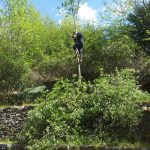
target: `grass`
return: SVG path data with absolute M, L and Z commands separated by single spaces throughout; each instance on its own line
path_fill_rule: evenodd
M 10 144 L 17 143 L 17 141 L 13 140 L 15 141 L 7 139 L 5 140 L 0 140 L 0 144 Z
M 90 145 L 94 147 L 112 147 L 123 148 L 127 147 L 125 148 L 134 148 L 132 149 L 141 148 L 150 148 L 150 143 L 146 142 L 148 143 L 145 142 L 137 141 L 133 143 L 126 141 L 116 141 L 108 142 L 107 144 L 107 141 L 103 142 L 105 141 L 94 142 L 96 141 L 92 141 L 89 143 L 78 143 L 74 144 L 74 143 L 63 144 L 61 145 L 66 145 L 78 147 L 81 145 Z
M 2 104 L 0 105 L 0 109 L 4 109 L 10 107 L 12 107 L 12 105 L 8 105 Z
M 73 143 L 68 143 L 67 145 L 73 146 L 77 147 L 81 145 L 92 145 L 94 147 L 115 147 L 122 148 L 126 147 L 131 148 L 150 148 L 150 143 L 146 142 L 137 141 L 133 143 L 123 140 L 125 141 L 112 141 L 107 143 L 107 140 L 106 142 L 102 141 L 104 142 L 99 141 L 99 142 L 92 141 L 89 143 L 75 143 L 77 144 Z M 10 144 L 17 143 L 17 141 L 13 140 L 15 141 L 7 139 L 5 140 L 0 140 L 0 144 Z
M 21 105 L 13 105 L 5 104 L 7 105 L 3 104 L 0 104 L 0 110 L 2 110 L 8 108 L 19 108 L 27 106 L 35 106 L 35 107 L 39 104 L 32 104 L 34 103 L 31 104 L 27 103 L 29 104 L 25 103 Z
M 146 142 L 139 141 L 131 142 L 127 141 L 123 140 L 125 141 L 115 141 L 109 144 L 109 145 L 114 146 L 120 147 L 120 148 L 124 147 L 135 148 L 150 148 L 150 143 Z
M 126 148 L 124 147 L 131 148 L 135 148 L 133 149 L 140 148 L 150 148 L 150 142 L 146 141 L 148 142 L 144 142 L 143 140 L 143 142 L 139 140 L 137 140 L 133 142 L 132 142 L 128 140 L 115 140 L 114 138 L 114 140 L 110 138 L 107 137 L 105 140 L 102 140 L 99 136 L 99 138 L 95 136 L 96 137 L 92 136 L 94 137 L 86 137 L 82 136 L 84 137 L 78 137 L 80 138 L 72 141 L 67 142 L 69 143 L 63 143 L 62 141 L 62 145 L 66 145 L 73 146 L 77 147 L 81 145 L 90 145 L 94 147 L 111 147 Z

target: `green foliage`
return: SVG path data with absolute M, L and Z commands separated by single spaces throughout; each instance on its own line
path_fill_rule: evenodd
M 102 20 L 103 18 L 102 22 L 104 19 L 106 23 L 109 24 L 114 24 L 112 23 L 119 24 L 125 24 L 126 22 L 126 18 L 129 13 L 130 12 L 131 12 L 133 8 L 136 1 L 132 0 L 112 0 L 111 3 L 109 1 L 105 0 L 104 11 L 101 15 L 102 15 Z
M 128 28 L 125 26 L 119 26 L 113 25 L 106 28 L 97 28 L 95 29 L 94 27 L 90 26 L 85 27 L 83 31 L 85 38 L 85 54 L 84 58 L 85 66 L 89 66 L 88 67 L 84 67 L 86 71 L 87 69 L 88 68 L 92 68 L 92 71 L 95 70 L 97 71 L 99 67 L 100 67 L 104 68 L 106 72 L 111 72 L 115 71 L 116 68 L 120 69 L 128 67 L 130 67 L 132 64 L 133 59 L 135 55 L 136 44 L 132 41 L 128 34 Z
M 62 2 L 62 6 L 61 9 L 60 7 L 61 13 L 65 13 L 67 15 L 75 16 L 78 12 L 78 10 L 80 6 L 80 4 L 86 1 L 87 0 L 61 0 Z
M 0 43 L 2 56 L 5 56 L 0 63 L 2 70 L 1 81 L 5 80 L 5 83 L 11 83 L 9 88 L 7 85 L 9 84 L 1 84 L 1 88 L 5 91 L 9 91 L 11 86 L 12 89 L 18 90 L 24 88 L 24 86 L 29 86 L 43 83 L 43 82 L 61 77 L 71 77 L 71 75 L 77 73 L 77 66 L 76 57 L 74 52 L 72 48 L 74 43 L 71 37 L 74 27 L 73 19 L 70 17 L 65 18 L 59 26 L 58 24 L 48 17 L 42 18 L 35 8 L 26 0 L 21 1 L 15 0 L 6 0 L 8 1 L 3 1 L 0 13 L 1 15 L 0 22 L 1 20 L 0 28 L 1 32 Z M 82 27 L 78 27 L 83 34 L 84 38 L 84 57 L 82 66 L 82 70 L 83 76 L 93 76 L 92 79 L 95 78 L 95 74 L 98 74 L 98 68 L 102 67 L 108 72 L 113 72 L 117 66 L 119 69 L 127 67 L 131 65 L 134 54 L 135 45 L 129 37 L 125 34 L 123 34 L 124 29 L 120 27 L 113 27 L 103 28 L 99 27 L 95 28 L 94 26 L 88 25 L 83 25 Z M 14 78 L 16 75 L 16 79 L 10 79 L 8 73 L 12 73 Z M 66 4 L 65 8 L 69 7 L 70 4 Z M 17 70 L 21 73 L 18 76 L 16 70 Z M 11 68 L 11 64 L 15 64 L 15 66 Z M 5 59 L 9 59 L 8 63 L 4 58 Z
M 42 33 L 43 29 L 41 29 L 42 25 L 40 17 L 36 10 L 29 4 L 27 0 L 17 1 L 19 0 L 7 0 L 5 1 L 1 1 L 1 6 L 0 11 L 1 15 L 0 22 L 1 20 L 0 28 L 1 32 L 0 43 L 1 48 L 0 51 L 0 58 L 1 56 L 0 65 L 0 69 L 1 73 L 0 78 L 1 82 L 0 86 L 1 92 L 10 92 L 15 90 L 19 90 L 25 86 L 26 85 L 33 83 L 31 73 L 32 75 L 32 67 L 40 61 L 43 57 L 43 52 L 42 52 L 40 47 L 41 39 L 39 38 Z
M 40 97 L 48 92 L 49 91 L 47 91 L 45 86 L 37 86 L 39 87 L 35 87 L 27 88 L 22 92 L 17 95 L 17 99 L 18 99 L 20 103 L 24 101 L 25 102 L 31 102 L 29 103 L 34 102 L 34 100 L 38 98 L 39 97 Z
M 71 76 L 71 74 L 75 73 L 74 69 L 76 64 L 75 61 L 76 60 L 74 57 L 75 55 L 72 48 L 73 44 L 73 42 L 71 36 L 72 31 L 73 27 L 72 21 L 70 18 L 66 18 L 66 19 L 62 21 L 61 25 L 57 25 L 55 22 L 48 18 L 46 18 L 45 22 L 44 20 L 45 28 L 45 32 L 42 38 L 42 46 L 44 51 L 44 55 L 45 57 L 42 62 L 41 60 L 37 66 L 36 64 L 36 71 L 41 74 L 43 78 L 47 80 L 49 79 L 50 80 L 57 77 L 67 76 Z
M 0 28 L 1 33 L 0 40 L 0 47 L 1 45 L 0 54 L 0 73 L 0 86 L 1 92 L 10 92 L 16 90 L 18 91 L 29 86 L 38 85 L 46 81 L 52 80 L 61 77 L 70 77 L 77 72 L 77 63 L 75 54 L 72 48 L 73 44 L 74 44 L 71 35 L 74 28 L 74 23 L 72 17 L 67 17 L 63 20 L 61 24 L 58 24 L 54 21 L 48 17 L 42 17 L 34 7 L 26 0 L 18 1 L 20 0 L 7 0 L 5 1 L 1 0 L 1 5 L 0 12 L 1 16 L 0 21 L 1 21 Z M 81 68 L 83 76 L 91 79 L 96 78 L 99 73 L 99 68 L 104 68 L 104 71 L 109 73 L 114 72 L 116 68 L 120 69 L 129 67 L 133 67 L 133 63 L 135 56 L 135 49 L 137 49 L 137 46 L 128 35 L 129 28 L 126 26 L 118 24 L 116 25 L 113 24 L 104 28 L 97 26 L 97 27 L 87 24 L 79 26 L 79 30 L 83 33 L 84 38 L 84 42 L 83 61 Z M 71 1 L 66 2 L 65 0 L 66 4 L 62 6 L 69 11 L 71 11 Z M 149 35 L 149 30 L 147 30 L 147 34 Z
M 116 71 L 116 67 L 119 70 L 130 67 L 135 67 L 132 62 L 140 60 L 137 55 L 135 58 L 135 50 L 138 49 L 135 43 L 142 44 L 148 49 L 150 30 L 148 26 L 148 14 L 143 7 L 135 8 L 135 12 L 129 16 L 131 23 L 133 23 L 134 38 L 135 42 L 130 38 L 128 32 L 132 27 L 128 27 L 124 25 L 119 21 L 115 24 L 105 27 L 94 26 L 87 24 L 78 27 L 83 34 L 84 38 L 84 57 L 82 65 L 82 72 L 85 76 L 97 74 L 102 75 L 92 83 L 83 82 L 80 84 L 74 80 L 72 81 L 60 79 L 55 86 L 52 92 L 45 97 L 45 95 L 38 100 L 39 104 L 34 110 L 29 113 L 29 117 L 23 133 L 25 142 L 35 149 L 48 149 L 59 144 L 91 144 L 92 141 L 100 141 L 106 138 L 110 140 L 113 138 L 120 139 L 122 134 L 126 138 L 132 136 L 133 132 L 132 128 L 137 125 L 140 117 L 140 111 L 138 103 L 144 100 L 148 100 L 149 95 L 141 92 L 136 85 L 136 81 L 133 70 L 128 70 Z M 72 17 L 66 17 L 60 25 L 48 17 L 41 17 L 37 10 L 32 6 L 28 0 L 1 0 L 0 15 L 0 66 L 0 92 L 10 94 L 14 91 L 18 91 L 30 86 L 42 83 L 58 77 L 68 77 L 77 72 L 77 64 L 75 54 L 72 48 L 74 43 L 71 37 L 74 30 L 74 23 Z M 150 71 L 150 63 L 148 57 L 140 67 L 141 62 L 137 65 L 140 72 L 140 82 L 149 82 Z M 64 0 L 62 7 L 69 16 L 77 14 L 78 8 L 73 4 L 75 0 Z M 23 92 L 32 99 L 31 93 L 36 93 L 38 97 L 46 87 L 41 86 L 35 89 L 29 88 Z M 116 74 L 107 74 L 99 73 L 99 68 L 104 68 L 104 72 Z
M 29 66 L 30 65 L 21 58 L 18 58 L 16 61 L 11 54 L 4 52 L 1 49 L 0 51 L 0 91 L 5 93 L 5 92 L 9 91 L 9 92 L 13 91 L 17 89 L 19 89 L 26 83 L 28 83 L 29 75 L 30 71 Z
M 55 146 L 62 143 L 71 144 L 83 144 L 83 141 L 89 141 L 90 138 L 94 140 L 92 137 L 99 140 L 104 139 L 107 134 L 111 137 L 118 135 L 114 132 L 116 128 L 119 130 L 119 128 L 126 130 L 127 132 L 131 131 L 132 127 L 138 124 L 140 114 L 140 110 L 137 103 L 142 99 L 148 98 L 138 88 L 135 79 L 133 75 L 134 71 L 132 70 L 124 70 L 120 72 L 116 72 L 116 75 L 110 75 L 102 74 L 102 76 L 95 81 L 94 85 L 88 83 L 82 82 L 82 84 L 75 82 L 67 80 L 60 79 L 55 86 L 52 92 L 47 95 L 46 99 L 43 99 L 44 102 L 40 103 L 33 111 L 30 111 L 27 123 L 23 132 L 25 142 L 32 146 L 36 149 L 48 149 L 48 146 Z
M 142 47 L 145 52 L 149 54 L 150 45 L 149 42 L 149 36 L 150 38 L 149 34 L 150 26 L 149 28 L 150 20 L 150 14 L 149 16 L 150 12 L 150 2 L 143 2 L 142 5 L 139 1 L 138 4 L 134 6 L 134 11 L 128 15 L 128 21 L 129 21 L 132 28 L 131 32 L 130 32 L 132 37 L 135 41 L 136 42 Z
M 138 76 L 139 78 L 138 79 L 140 84 L 143 86 L 145 85 L 148 86 L 147 88 L 148 92 L 149 90 L 149 86 L 147 85 L 149 85 L 150 81 L 150 61 L 149 56 L 147 59 L 146 57 L 142 64 L 139 68 L 138 72 Z

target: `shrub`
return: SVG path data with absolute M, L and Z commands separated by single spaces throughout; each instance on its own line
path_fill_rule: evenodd
M 60 79 L 55 86 L 52 92 L 48 94 L 45 100 L 41 103 L 35 109 L 29 113 L 29 117 L 24 130 L 24 139 L 29 145 L 33 145 L 34 149 L 48 149 L 48 146 L 55 146 L 58 144 L 67 143 L 74 143 L 76 142 L 82 144 L 84 140 L 89 141 L 94 137 L 99 139 L 103 138 L 110 133 L 114 136 L 116 134 L 112 134 L 115 129 L 119 127 L 123 129 L 127 128 L 128 132 L 134 126 L 138 123 L 140 115 L 140 110 L 137 103 L 142 99 L 147 98 L 138 88 L 135 81 L 133 74 L 133 70 L 124 70 L 115 74 L 117 75 L 107 75 L 103 74 L 101 77 L 96 80 L 94 85 L 87 83 L 83 82 L 80 85 L 78 82 Z
M 150 59 L 148 58 L 149 59 L 145 58 L 143 62 L 139 68 L 138 75 L 138 80 L 141 85 L 141 87 L 142 89 L 147 91 L 150 92 Z
M 14 91 L 20 89 L 23 85 L 27 83 L 29 78 L 30 70 L 29 64 L 20 56 L 20 58 L 14 59 L 12 55 L 7 53 L 8 52 L 3 52 L 1 49 L 0 54 L 0 91 L 4 93 L 8 93 L 12 91 Z

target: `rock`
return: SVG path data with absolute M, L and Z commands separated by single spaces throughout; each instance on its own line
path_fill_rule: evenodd
M 11 149 L 14 150 L 26 150 L 26 148 L 22 145 L 17 144 L 13 144 Z
M 62 146 L 64 145 L 60 146 L 57 148 L 55 149 L 60 150 L 69 150 L 68 146 Z
M 84 146 L 80 146 L 80 150 L 94 150 L 96 149 L 92 146 L 88 145 L 82 145 Z
M 79 148 L 74 146 L 70 146 L 69 149 L 70 150 L 79 150 Z
M 49 91 L 51 91 L 54 86 L 55 85 L 57 81 L 56 80 L 52 80 L 54 81 L 46 82 L 44 84 Z
M 27 115 L 28 111 L 34 108 L 33 106 L 29 106 L 24 107 L 20 108 L 22 109 L 18 108 L 11 108 L 11 107 L 3 109 L 4 110 L 0 111 L 0 117 L 1 115 L 0 122 L 0 135 L 1 139 L 4 139 L 8 137 L 16 137 L 20 132 L 22 128 L 27 117 Z
M 5 144 L 0 144 L 0 150 L 8 150 L 8 146 Z

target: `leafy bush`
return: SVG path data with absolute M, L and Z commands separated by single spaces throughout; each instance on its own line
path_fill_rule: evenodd
M 110 129 L 115 132 L 115 128 L 119 127 L 123 129 L 127 128 L 128 131 L 139 122 L 140 110 L 137 103 L 142 99 L 147 98 L 142 92 L 138 90 L 133 74 L 133 70 L 123 70 L 125 71 L 119 72 L 115 75 L 103 75 L 98 79 L 96 80 L 94 85 L 87 83 L 83 82 L 80 85 L 78 82 L 60 79 L 55 86 L 52 92 L 48 94 L 45 100 L 41 103 L 34 110 L 29 113 L 29 117 L 24 130 L 24 139 L 29 145 L 33 145 L 34 149 L 48 149 L 48 146 L 55 146 L 62 143 L 74 143 L 76 142 L 81 144 L 85 139 L 91 139 L 94 137 L 99 139 L 104 138 L 104 134 L 101 133 L 110 134 Z
M 40 48 L 41 43 L 39 38 L 40 34 L 44 31 L 40 28 L 43 28 L 41 19 L 38 13 L 30 3 L 28 0 L 24 0 L 20 1 L 16 0 L 9 0 L 1 4 L 1 16 L 0 20 L 1 24 L 0 27 L 1 29 L 0 46 L 0 93 L 3 97 L 5 94 L 18 93 L 18 92 L 23 86 L 28 84 L 30 81 L 30 84 L 32 79 L 31 73 L 32 75 L 34 65 L 38 63 L 43 58 L 43 54 Z
M 142 49 L 138 49 L 141 51 L 143 51 L 147 53 L 145 54 L 150 54 L 149 33 L 150 29 L 149 25 L 150 21 L 149 18 L 150 8 L 150 4 L 148 0 L 146 3 L 146 1 L 142 3 L 139 1 L 137 1 L 135 6 L 132 12 L 130 12 L 127 19 L 129 21 L 129 25 L 133 28 L 132 29 L 130 32 L 131 36 L 133 39 Z
M 126 68 L 131 67 L 135 56 L 135 50 L 137 47 L 137 46 L 129 36 L 128 33 L 128 28 L 124 26 L 119 26 L 113 25 L 115 26 L 111 26 L 107 28 L 109 29 L 105 29 L 107 42 L 103 46 L 102 51 L 103 51 L 101 60 L 103 63 L 104 69 L 108 72 L 114 72 L 117 66 L 118 69 L 122 69 Z
M 0 91 L 5 93 L 6 92 L 10 92 L 21 88 L 21 84 L 22 86 L 25 85 L 23 84 L 28 82 L 28 76 L 30 73 L 30 69 L 29 65 L 21 56 L 16 60 L 14 59 L 12 55 L 7 53 L 8 52 L 3 52 L 1 49 L 0 54 Z
M 140 84 L 142 89 L 147 91 L 150 92 L 150 59 L 149 58 L 145 58 L 142 63 L 140 67 L 139 65 L 138 72 L 138 80 Z
M 83 66 L 82 72 L 91 72 L 92 76 L 94 72 L 98 72 L 98 68 L 100 67 L 104 68 L 105 71 L 111 73 L 111 72 L 115 72 L 116 67 L 119 69 L 123 69 L 129 67 L 131 67 L 135 56 L 135 50 L 137 46 L 133 40 L 129 37 L 128 32 L 129 29 L 125 26 L 121 26 L 113 25 L 103 28 L 95 28 L 91 26 L 88 26 L 84 27 L 83 32 L 84 37 L 85 41 L 84 47 L 84 59 L 83 63 L 84 67 Z

